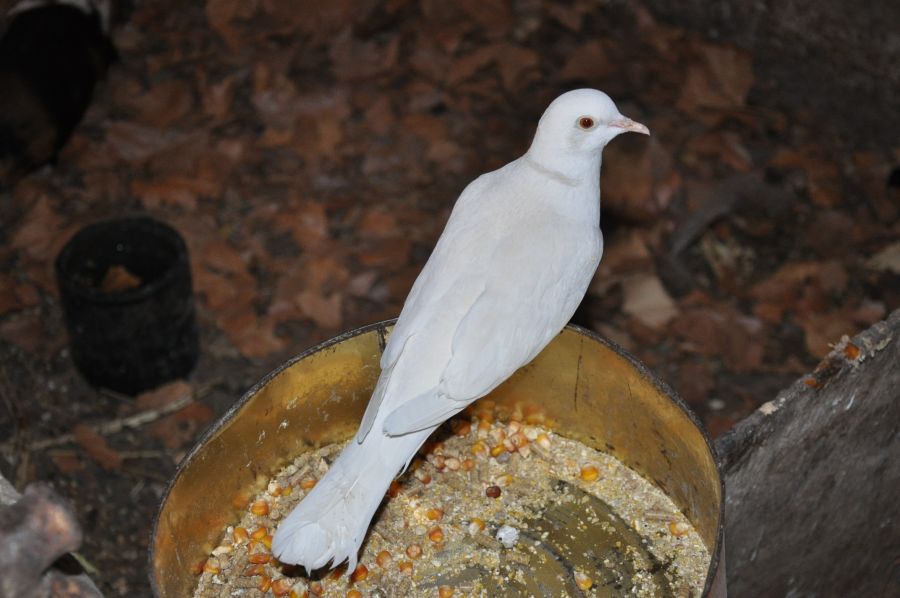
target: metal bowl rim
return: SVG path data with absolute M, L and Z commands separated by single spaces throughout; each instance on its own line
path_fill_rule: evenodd
M 179 480 L 186 466 L 193 458 L 225 425 L 229 423 L 240 409 L 267 384 L 285 370 L 306 357 L 327 349 L 348 339 L 374 331 L 378 333 L 382 351 L 385 345 L 386 329 L 396 323 L 396 318 L 377 322 L 342 333 L 307 349 L 282 363 L 264 376 L 241 396 L 233 405 L 208 428 L 176 467 L 176 472 L 167 485 L 153 520 L 148 555 L 148 571 L 153 597 L 159 597 L 154 565 L 160 516 L 174 486 Z M 724 543 L 724 522 L 725 486 L 719 458 L 714 445 L 707 431 L 693 411 L 668 384 L 655 375 L 650 369 L 630 353 L 615 343 L 590 330 L 574 324 L 569 324 L 565 327 L 605 346 L 628 361 L 636 371 L 670 399 L 689 419 L 703 438 L 715 466 L 719 482 L 720 496 L 716 526 L 717 532 L 702 596 L 707 596 L 711 590 L 715 576 L 719 569 Z

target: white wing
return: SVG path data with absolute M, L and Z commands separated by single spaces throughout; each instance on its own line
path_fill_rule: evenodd
M 512 166 L 478 179 L 464 191 L 433 254 L 411 291 L 382 359 L 382 366 L 391 378 L 369 404 L 358 438 L 362 439 L 376 420 L 383 398 L 388 395 L 383 431 L 392 436 L 401 435 L 435 426 L 489 392 L 534 357 L 560 331 L 577 308 L 600 258 L 600 233 L 596 222 L 578 222 L 561 216 L 549 203 L 533 200 L 542 191 L 526 182 L 518 188 L 510 188 L 502 172 Z

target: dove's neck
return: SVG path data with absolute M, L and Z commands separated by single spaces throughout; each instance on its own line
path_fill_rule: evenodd
M 599 184 L 599 175 L 601 163 L 601 152 L 570 152 L 548 151 L 539 145 L 533 144 L 523 158 L 530 166 L 547 176 L 571 187 L 586 185 L 595 186 Z

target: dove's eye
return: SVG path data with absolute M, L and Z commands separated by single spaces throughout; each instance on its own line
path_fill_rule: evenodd
M 583 116 L 578 119 L 578 126 L 582 129 L 587 130 L 591 129 L 595 126 L 595 122 L 593 118 L 585 116 Z

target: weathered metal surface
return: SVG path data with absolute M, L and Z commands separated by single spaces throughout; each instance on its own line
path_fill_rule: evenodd
M 345 334 L 301 354 L 262 380 L 214 425 L 182 463 L 167 492 L 158 515 L 151 544 L 151 582 L 157 598 L 189 596 L 196 579 L 192 571 L 219 542 L 222 528 L 234 519 L 277 469 L 308 448 L 344 440 L 355 431 L 379 372 L 378 363 L 391 323 L 380 323 Z M 564 435 L 611 454 L 664 490 L 694 525 L 713 556 L 704 596 L 724 598 L 724 587 L 715 580 L 722 554 L 722 483 L 710 441 L 686 406 L 642 365 L 615 346 L 585 330 L 569 326 L 535 359 L 485 399 L 494 401 L 499 415 L 517 413 L 544 413 L 546 425 Z

